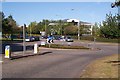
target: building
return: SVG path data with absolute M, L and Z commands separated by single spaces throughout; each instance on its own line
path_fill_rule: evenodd
M 92 35 L 92 27 L 93 25 L 91 23 L 78 20 L 79 19 L 65 19 L 61 21 L 63 22 L 74 23 L 74 25 L 78 27 L 79 24 L 81 27 L 85 27 L 83 29 L 83 32 L 85 33 L 81 34 L 85 36 Z M 54 21 L 53 23 L 49 23 L 49 26 L 56 26 L 60 24 L 56 22 L 56 24 Z
M 81 35 L 87 35 L 85 36 L 90 35 L 92 35 L 92 26 L 94 25 L 88 22 L 81 21 L 76 19 L 66 19 L 63 21 L 67 22 L 71 22 L 75 24 L 74 25 L 78 26 L 78 24 L 79 22 L 79 25 L 85 27 L 83 29 L 85 33 Z

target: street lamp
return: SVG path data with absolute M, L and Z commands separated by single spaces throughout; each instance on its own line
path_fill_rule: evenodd
M 77 21 L 78 25 L 77 23 L 78 29 L 78 40 L 80 40 L 80 21 L 79 20 Z M 71 9 L 71 11 L 74 11 L 76 9 Z

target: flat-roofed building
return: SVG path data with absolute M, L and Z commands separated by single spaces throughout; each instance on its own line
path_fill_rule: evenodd
M 84 27 L 83 30 L 84 30 L 84 34 L 82 35 L 92 35 L 92 30 L 93 24 L 92 24 L 88 22 L 81 21 L 77 19 L 66 19 L 63 21 L 68 22 L 75 23 L 73 24 L 77 26 L 79 22 L 79 25 Z

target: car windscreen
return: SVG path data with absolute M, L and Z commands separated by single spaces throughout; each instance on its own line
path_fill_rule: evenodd
M 67 37 L 67 39 L 71 39 L 71 37 Z

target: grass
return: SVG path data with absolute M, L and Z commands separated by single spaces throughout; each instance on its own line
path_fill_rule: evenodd
M 50 48 L 48 47 L 52 48 L 65 49 L 89 49 L 89 48 L 82 46 L 72 46 L 66 45 L 54 44 L 49 44 L 51 45 L 47 44 L 44 46 L 40 46 L 43 47 Z
M 85 71 L 83 71 L 82 75 L 79 77 L 84 78 L 118 78 L 118 68 L 119 70 L 118 66 L 120 65 L 120 61 L 118 59 L 118 54 L 116 54 L 114 55 L 105 57 L 98 60 L 94 61 L 89 65 L 87 67 Z

